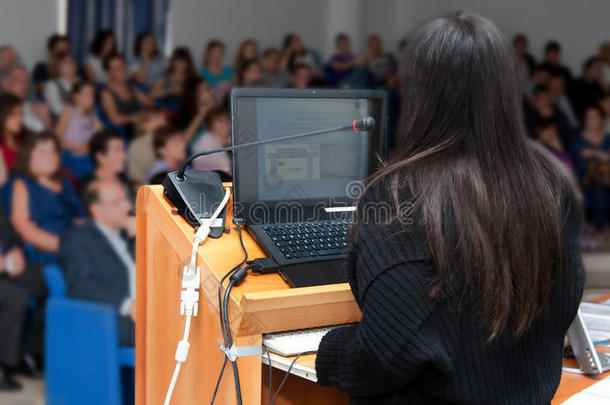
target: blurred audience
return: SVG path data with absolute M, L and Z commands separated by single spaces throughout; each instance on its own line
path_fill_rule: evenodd
M 187 48 L 179 47 L 174 50 L 170 59 L 167 69 L 155 82 L 152 91 L 152 97 L 160 103 L 170 109 L 176 110 L 186 81 L 196 75 L 196 73 L 192 57 L 190 52 Z
M 251 59 L 243 62 L 238 66 L 240 66 L 236 71 L 236 82 L 237 86 L 242 87 L 266 87 L 266 83 L 262 79 L 262 70 L 260 62 L 256 59 Z
M 289 75 L 287 71 L 280 68 L 280 55 L 278 50 L 274 48 L 269 48 L 264 51 L 261 62 L 262 72 L 262 80 L 267 86 L 277 88 L 286 87 L 289 81 Z
M 579 79 L 575 80 L 571 87 L 571 92 L 570 96 L 578 119 L 582 121 L 584 117 L 584 111 L 586 107 L 593 105 L 597 105 L 605 92 L 603 82 L 603 74 L 602 65 L 600 59 L 596 57 L 590 57 L 583 65 L 582 75 Z
M 113 180 L 96 180 L 88 185 L 83 197 L 83 203 L 90 217 L 86 223 L 71 229 L 62 237 L 58 255 L 58 262 L 65 275 L 68 296 L 75 298 L 108 304 L 116 308 L 119 315 L 118 320 L 119 342 L 120 346 L 134 346 L 135 298 L 135 269 L 133 240 L 128 238 L 125 231 L 128 225 L 131 204 L 121 184 Z
M 291 33 L 286 35 L 283 41 L 282 52 L 280 63 L 280 70 L 292 72 L 297 65 L 305 65 L 309 67 L 313 75 L 319 77 L 323 76 L 322 66 L 320 58 L 316 52 L 305 47 L 300 37 L 293 33 Z
M 174 121 L 177 127 L 184 131 L 185 140 L 191 145 L 199 138 L 205 129 L 204 120 L 207 114 L 216 103 L 216 99 L 210 90 L 208 84 L 205 80 L 198 77 L 195 77 L 188 80 L 183 91 L 176 116 Z
M 290 76 L 290 86 L 293 88 L 302 89 L 309 88 L 312 82 L 312 75 L 311 68 L 307 65 L 297 65 L 294 67 Z
M 53 63 L 58 56 L 69 53 L 70 51 L 70 40 L 66 35 L 54 34 L 47 39 L 47 61 L 39 61 L 34 67 L 32 71 L 32 80 L 37 94 L 40 99 L 43 95 L 45 84 L 52 76 L 51 72 Z
M 199 72 L 202 77 L 206 80 L 210 87 L 214 90 L 217 86 L 230 84 L 233 81 L 234 69 L 230 66 L 223 65 L 224 54 L 225 50 L 224 44 L 218 40 L 212 40 L 207 43 L 204 53 L 202 67 Z
M 393 80 L 394 83 L 397 83 L 397 63 L 393 55 L 384 52 L 381 38 L 375 34 L 371 34 L 368 39 L 368 50 L 363 58 L 363 62 L 371 76 L 372 86 L 375 87 L 384 88 L 389 87 L 393 89 L 397 86 L 394 85 L 388 86 L 388 82 Z
M 55 118 L 59 116 L 70 101 L 70 96 L 74 83 L 78 80 L 77 71 L 77 64 L 73 57 L 68 53 L 63 53 L 55 56 L 50 66 L 50 80 L 45 81 L 43 93 L 44 100 L 47 104 L 52 114 Z
M 556 41 L 550 41 L 545 45 L 544 54 L 544 58 L 541 64 L 543 68 L 550 72 L 556 71 L 563 76 L 568 86 L 572 85 L 572 80 L 573 76 L 570 70 L 567 66 L 561 64 L 561 45 Z
M 25 136 L 25 131 L 22 125 L 22 104 L 20 99 L 13 95 L 8 94 L 0 94 L 0 150 L 1 154 L 0 159 L 0 185 L 5 183 L 7 179 L 9 170 L 13 167 L 17 159 L 17 151 Z

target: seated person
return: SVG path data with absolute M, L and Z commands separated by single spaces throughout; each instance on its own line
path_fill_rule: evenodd
M 153 146 L 157 159 L 150 168 L 147 175 L 147 183 L 152 184 L 161 184 L 165 176 L 168 172 L 178 170 L 186 158 L 186 144 L 183 133 L 177 128 L 170 126 L 164 126 L 157 129 L 154 134 L 153 141 Z
M 234 71 L 232 67 L 223 65 L 223 62 L 225 47 L 223 43 L 217 40 L 210 40 L 206 46 L 203 58 L 203 66 L 199 72 L 212 89 L 222 85 L 230 85 L 233 79 Z
M 46 294 L 46 286 L 41 267 L 26 261 L 20 239 L 10 224 L 0 201 L 0 246 L 2 246 L 0 257 L 0 324 L 2 328 L 0 335 L 0 392 L 18 390 L 22 387 L 12 376 L 12 370 L 16 367 L 27 357 L 41 356 L 43 347 L 43 331 L 44 309 L 43 305 L 36 305 L 33 314 L 27 314 L 29 299 L 43 300 Z M 26 315 L 31 319 L 26 326 Z M 29 361 L 24 361 L 24 365 L 33 364 Z
M 535 137 L 535 128 L 541 121 L 548 120 L 552 120 L 555 124 L 562 144 L 568 148 L 572 141 L 572 132 L 565 116 L 552 102 L 548 87 L 545 85 L 537 85 L 533 92 L 531 102 L 525 104 L 525 125 L 528 132 L 531 137 Z
M 274 48 L 269 48 L 264 51 L 261 62 L 262 70 L 263 70 L 262 79 L 268 87 L 277 88 L 287 87 L 289 76 L 286 70 L 280 69 L 280 55 L 278 50 Z
M 134 81 L 150 89 L 158 78 L 162 75 L 165 64 L 165 60 L 160 54 L 157 42 L 155 36 L 149 32 L 142 32 L 136 39 L 134 45 L 134 55 L 136 59 L 130 65 L 129 70 Z
M 116 38 L 113 32 L 103 28 L 96 33 L 90 44 L 89 55 L 85 63 L 85 73 L 87 80 L 97 85 L 102 85 L 106 83 L 108 79 L 104 66 L 104 60 L 117 52 Z
M 557 72 L 561 74 L 564 78 L 567 86 L 570 86 L 573 78 L 570 69 L 566 66 L 561 64 L 561 55 L 562 51 L 561 46 L 558 42 L 554 41 L 549 41 L 545 46 L 544 54 L 544 58 L 541 64 L 542 67 L 550 72 Z
M 573 107 L 578 119 L 582 122 L 584 118 L 584 111 L 588 106 L 597 104 L 604 95 L 605 90 L 605 86 L 602 63 L 600 59 L 596 57 L 590 57 L 583 65 L 581 77 L 574 81 L 571 85 L 567 87 L 570 91 L 570 96 Z
M 236 82 L 237 86 L 242 87 L 266 87 L 267 85 L 262 79 L 262 71 L 260 63 L 257 59 L 251 59 L 242 62 L 236 70 Z
M 317 52 L 311 49 L 305 47 L 300 37 L 294 33 L 289 33 L 284 37 L 280 62 L 280 68 L 285 71 L 293 71 L 297 65 L 305 65 L 309 67 L 314 77 L 318 78 L 323 77 L 323 72 L 321 68 L 321 63 L 320 58 Z
M 190 78 L 196 75 L 193 61 L 189 50 L 183 47 L 179 47 L 174 50 L 169 62 L 167 69 L 155 82 L 151 92 L 152 96 L 157 102 L 173 111 L 176 110 L 186 81 Z
M 70 100 L 70 96 L 74 83 L 78 80 L 76 60 L 68 53 L 57 55 L 51 66 L 51 74 L 52 80 L 48 80 L 45 84 L 44 89 L 44 100 L 47 104 L 54 118 L 58 118 Z
M 47 39 L 47 60 L 38 62 L 32 71 L 32 81 L 35 87 L 36 93 L 39 98 L 42 97 L 46 81 L 51 78 L 51 66 L 56 57 L 62 54 L 70 52 L 70 40 L 66 35 L 54 34 Z
M 139 112 L 145 107 L 153 104 L 148 96 L 140 90 L 129 84 L 124 57 L 118 53 L 110 56 L 104 60 L 104 67 L 107 74 L 108 80 L 107 84 L 101 94 L 101 105 L 107 119 L 113 124 L 117 126 L 125 126 L 129 135 L 132 133 L 132 127 Z
M 554 121 L 550 120 L 542 120 L 537 124 L 536 131 L 536 140 L 542 144 L 548 150 L 560 161 L 571 170 L 574 170 L 574 165 L 570 156 L 559 139 L 558 133 Z
M 17 156 L 17 151 L 22 142 L 25 135 L 25 131 L 22 125 L 22 104 L 19 98 L 11 94 L 0 94 L 0 159 L 1 163 L 0 168 L 0 184 L 4 184 L 8 178 L 8 174 L 16 162 Z
M 296 65 L 291 73 L 290 80 L 290 84 L 292 88 L 302 89 L 309 88 L 312 83 L 312 76 L 310 67 L 307 65 Z
M 21 99 L 22 105 L 23 123 L 24 127 L 33 132 L 39 132 L 50 128 L 52 123 L 49 107 L 45 103 L 38 101 L 26 101 L 29 87 L 29 78 L 28 73 L 24 66 L 19 64 L 14 64 L 8 66 L 0 72 L 0 92 L 11 94 Z
M 397 63 L 394 57 L 390 54 L 384 52 L 381 38 L 375 34 L 371 34 L 368 39 L 368 52 L 364 57 L 364 62 L 369 73 L 372 77 L 372 85 L 380 87 L 386 87 L 388 81 L 397 74 Z
M 596 234 L 595 238 L 601 245 L 610 241 L 606 239 L 609 235 L 604 235 L 610 224 L 610 186 L 599 180 L 594 167 L 598 164 L 610 164 L 610 136 L 604 131 L 605 123 L 605 117 L 601 108 L 597 106 L 591 106 L 586 108 L 584 113 L 583 130 L 576 136 L 572 145 L 572 154 L 577 174 L 586 198 L 589 202 L 589 208 Z
M 205 130 L 204 120 L 207 114 L 216 104 L 216 100 L 206 81 L 198 77 L 193 77 L 186 82 L 174 121 L 175 125 L 184 132 L 185 139 L 189 145 L 194 144 Z
M 134 346 L 135 296 L 135 269 L 133 243 L 126 236 L 123 230 L 127 227 L 131 206 L 123 187 L 119 182 L 111 180 L 99 180 L 90 183 L 84 194 L 84 205 L 91 218 L 84 224 L 71 229 L 62 237 L 58 255 L 58 263 L 65 275 L 67 295 L 74 298 L 104 303 L 113 306 L 119 313 L 118 321 L 119 341 L 121 346 Z
M 227 110 L 221 107 L 217 107 L 210 111 L 206 118 L 206 126 L 208 129 L 197 142 L 193 148 L 193 153 L 198 153 L 207 150 L 217 149 L 231 145 L 231 126 L 229 114 Z M 232 171 L 231 164 L 231 158 L 229 152 L 222 152 L 196 158 L 193 162 L 193 168 L 198 170 L 219 171 L 224 173 L 230 175 Z
M 94 133 L 101 129 L 101 125 L 95 112 L 95 90 L 94 85 L 90 82 L 80 81 L 75 83 L 71 91 L 71 95 L 72 103 L 67 105 L 60 116 L 56 128 L 56 133 L 61 140 L 64 150 L 62 158 L 63 164 L 67 166 L 76 177 L 80 178 L 93 170 L 93 166 L 88 154 L 88 144 Z
M 357 67 L 361 67 L 364 61 L 359 57 L 354 56 L 351 52 L 351 46 L 349 37 L 345 33 L 341 33 L 336 36 L 335 43 L 337 52 L 329 61 L 327 69 L 327 78 L 330 86 L 335 87 L 345 87 L 352 86 L 354 77 L 358 72 Z
M 145 183 L 148 171 L 156 159 L 153 146 L 153 135 L 156 129 L 167 124 L 164 114 L 161 110 L 154 108 L 147 108 L 139 113 L 135 126 L 135 138 L 130 144 L 127 151 L 127 170 L 129 179 L 138 186 Z
M 91 138 L 89 145 L 89 155 L 95 169 L 89 174 L 80 180 L 78 190 L 82 200 L 85 191 L 90 183 L 97 180 L 111 180 L 116 181 L 122 184 L 130 201 L 135 202 L 135 193 L 125 174 L 126 158 L 125 144 L 121 135 L 117 132 L 105 129 L 98 132 Z
M 31 260 L 44 265 L 54 263 L 61 235 L 74 223 L 75 219 L 82 218 L 83 213 L 77 193 L 68 180 L 63 177 L 60 162 L 60 145 L 56 136 L 50 132 L 28 135 L 19 150 L 15 171 L 17 175 L 5 185 L 5 195 L 7 210 L 12 224 L 22 239 L 32 246 Z

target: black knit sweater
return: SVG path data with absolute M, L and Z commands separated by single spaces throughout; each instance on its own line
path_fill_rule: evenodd
M 330 332 L 323 338 L 317 354 L 316 367 L 319 385 L 337 386 L 352 397 L 352 404 L 546 404 L 551 401 L 559 383 L 561 373 L 564 336 L 576 313 L 584 284 L 584 275 L 578 242 L 579 220 L 575 209 L 566 210 L 567 221 L 563 231 L 567 238 L 571 271 L 563 276 L 561 286 L 557 280 L 553 282 L 549 313 L 540 317 L 526 334 L 518 339 L 508 332 L 488 343 L 489 329 L 481 325 L 476 298 L 464 299 L 462 278 L 456 267 L 456 276 L 433 299 L 428 294 L 430 285 L 435 275 L 435 268 L 429 252 L 423 227 L 414 214 L 413 225 L 394 224 L 383 226 L 372 224 L 370 203 L 391 202 L 388 196 L 373 187 L 360 201 L 354 239 L 348 255 L 348 273 L 353 294 L 362 312 L 362 320 L 357 326 L 343 327 Z

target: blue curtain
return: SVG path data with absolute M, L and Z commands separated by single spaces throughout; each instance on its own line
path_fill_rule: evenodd
M 89 51 L 89 43 L 97 31 L 101 29 L 111 29 L 117 37 L 117 45 L 120 52 L 125 54 L 128 60 L 133 59 L 133 43 L 138 34 L 145 31 L 153 33 L 157 38 L 160 50 L 164 50 L 164 43 L 166 38 L 167 16 L 170 0 L 68 0 L 68 34 L 72 43 L 72 50 L 77 60 L 82 64 L 88 55 Z

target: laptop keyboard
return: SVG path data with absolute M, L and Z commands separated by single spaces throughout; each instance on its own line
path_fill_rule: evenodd
M 347 253 L 347 248 L 351 223 L 347 221 L 331 221 L 327 222 L 288 224 L 281 224 L 264 226 L 264 230 L 286 259 L 298 259 L 312 257 L 326 256 L 343 254 Z

